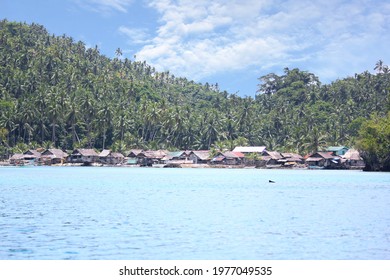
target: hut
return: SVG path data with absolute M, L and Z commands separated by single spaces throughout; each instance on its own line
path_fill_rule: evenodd
M 354 149 L 350 149 L 341 157 L 346 160 L 344 164 L 346 168 L 354 168 L 361 169 L 365 167 L 365 163 L 363 159 L 360 155 L 359 151 Z
M 168 153 L 168 151 L 162 150 L 152 151 L 154 150 L 150 150 L 139 153 L 137 156 L 138 162 L 141 166 L 151 166 L 154 164 L 164 164 L 164 161 L 162 160 Z
M 116 165 L 121 164 L 124 162 L 124 158 L 123 154 L 117 152 L 113 152 L 109 150 L 103 150 L 99 155 L 99 161 L 104 164 Z
M 133 149 L 128 152 L 126 152 L 126 157 L 131 158 L 137 158 L 138 154 L 142 153 L 144 151 L 141 149 Z
M 326 149 L 327 152 L 331 152 L 333 155 L 337 156 L 341 156 L 345 155 L 345 154 L 349 149 L 348 147 L 342 146 L 331 146 Z
M 188 163 L 189 159 L 189 153 L 186 152 L 188 151 L 177 151 L 173 152 L 168 152 L 168 154 L 162 158 L 162 161 L 167 162 L 165 163 L 172 162 L 177 162 Z
M 283 156 L 282 160 L 279 160 L 279 162 L 283 162 L 284 164 L 284 166 L 292 166 L 298 164 L 302 164 L 304 163 L 304 159 L 301 155 L 293 153 L 281 153 L 282 158 Z
M 66 159 L 69 155 L 65 152 L 59 149 L 48 149 L 43 152 L 42 152 L 41 156 L 40 163 L 47 165 L 56 164 L 63 164 L 66 160 Z
M 191 151 L 189 155 L 189 160 L 190 160 L 195 164 L 206 164 L 210 163 L 210 159 L 211 161 L 209 150 L 200 150 L 198 151 Z
M 219 152 L 211 161 L 212 164 L 216 164 L 233 165 L 239 165 L 243 163 L 245 157 L 244 154 L 239 152 L 226 151 L 224 152 Z
M 72 163 L 81 163 L 87 165 L 98 162 L 99 158 L 99 156 L 94 149 L 75 149 L 68 158 L 68 161 Z
M 34 163 L 38 161 L 40 159 L 41 155 L 41 153 L 36 150 L 29 150 L 23 153 L 23 159 L 28 162 L 30 163 Z
M 266 148 L 265 146 L 238 146 L 233 149 L 233 152 L 239 152 L 245 154 L 243 155 L 254 154 L 262 155 Z
M 310 155 L 305 161 L 309 168 L 335 168 L 340 167 L 340 157 L 336 156 L 333 155 L 332 152 L 317 152 L 315 153 Z
M 262 154 L 262 156 L 261 161 L 265 161 L 265 164 L 268 165 L 280 165 L 284 162 L 282 161 L 283 157 L 279 152 L 273 151 L 268 151 L 264 150 Z
M 12 165 L 24 165 L 24 154 L 18 153 L 14 154 L 13 154 L 9 160 L 9 163 Z
M 138 158 L 137 158 L 139 154 L 143 152 L 143 150 L 141 149 L 133 149 L 125 153 L 126 157 L 126 164 L 129 165 L 134 165 L 138 164 Z

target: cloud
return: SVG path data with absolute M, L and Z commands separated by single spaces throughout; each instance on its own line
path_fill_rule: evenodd
M 120 26 L 118 30 L 120 33 L 128 37 L 129 39 L 129 43 L 132 44 L 144 44 L 149 42 L 150 41 L 148 37 L 149 37 L 148 32 L 146 28 L 131 28 L 124 26 Z
M 360 0 L 353 1 L 333 0 L 324 1 L 316 0 L 296 1 L 292 0 L 282 1 L 235 0 L 229 1 L 217 0 L 213 1 L 199 0 L 152 0 L 147 4 L 158 13 L 159 19 L 154 38 L 147 38 L 144 30 L 121 28 L 122 33 L 126 34 L 136 42 L 146 43 L 137 53 L 138 59 L 145 60 L 160 70 L 170 70 L 177 75 L 187 76 L 196 79 L 202 79 L 209 76 L 229 71 L 237 71 L 256 67 L 265 71 L 272 68 L 305 64 L 328 76 L 346 69 L 349 60 L 349 65 L 357 67 L 368 50 L 373 51 L 375 42 L 382 40 L 389 42 L 390 5 L 383 1 L 377 1 L 374 6 L 370 1 Z M 385 51 L 385 47 L 379 46 L 371 55 L 376 55 L 381 51 Z
M 127 13 L 128 7 L 132 5 L 134 1 L 135 0 L 74 0 L 78 5 L 88 10 L 89 10 L 102 14 L 106 16 L 112 14 L 112 12 L 118 12 Z

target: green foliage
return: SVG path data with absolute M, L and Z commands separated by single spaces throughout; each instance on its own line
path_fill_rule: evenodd
M 362 125 L 360 130 L 360 134 L 358 143 L 358 147 L 362 156 L 365 161 L 366 165 L 366 170 L 371 171 L 390 171 L 390 111 L 386 117 L 381 118 L 374 114 L 370 120 L 365 121 Z
M 323 86 L 314 74 L 296 69 L 284 69 L 284 75 L 269 74 L 260 78 L 259 93 L 255 98 L 239 96 L 220 91 L 218 85 L 196 83 L 185 78 L 172 76 L 169 72 L 158 72 L 145 62 L 123 59 L 121 48 L 116 49 L 116 58 L 110 59 L 100 54 L 97 47 L 87 48 L 83 42 L 76 42 L 71 37 L 50 35 L 43 26 L 35 24 L 30 25 L 2 20 L 0 24 L 0 128 L 8 132 L 1 137 L 8 146 L 15 147 L 19 143 L 58 147 L 70 150 L 77 147 L 86 147 L 99 149 L 108 148 L 118 151 L 128 150 L 132 148 L 157 149 L 230 149 L 239 145 L 266 145 L 267 149 L 296 152 L 303 154 L 320 149 L 325 145 L 344 145 L 353 146 L 360 124 L 375 111 L 381 117 L 387 113 L 389 101 L 390 75 L 382 62 L 377 74 L 363 73 Z

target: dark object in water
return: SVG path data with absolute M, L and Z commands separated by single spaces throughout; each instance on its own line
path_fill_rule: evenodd
M 275 183 L 275 181 L 269 180 L 269 183 Z

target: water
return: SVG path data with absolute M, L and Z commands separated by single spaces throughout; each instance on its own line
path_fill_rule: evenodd
M 390 173 L 368 173 L 356 171 L 263 170 L 249 169 L 183 169 L 68 167 L 32 167 L 28 168 L 0 168 L 0 259 L 323 259 L 390 259 Z M 270 178 L 275 184 L 267 183 Z

